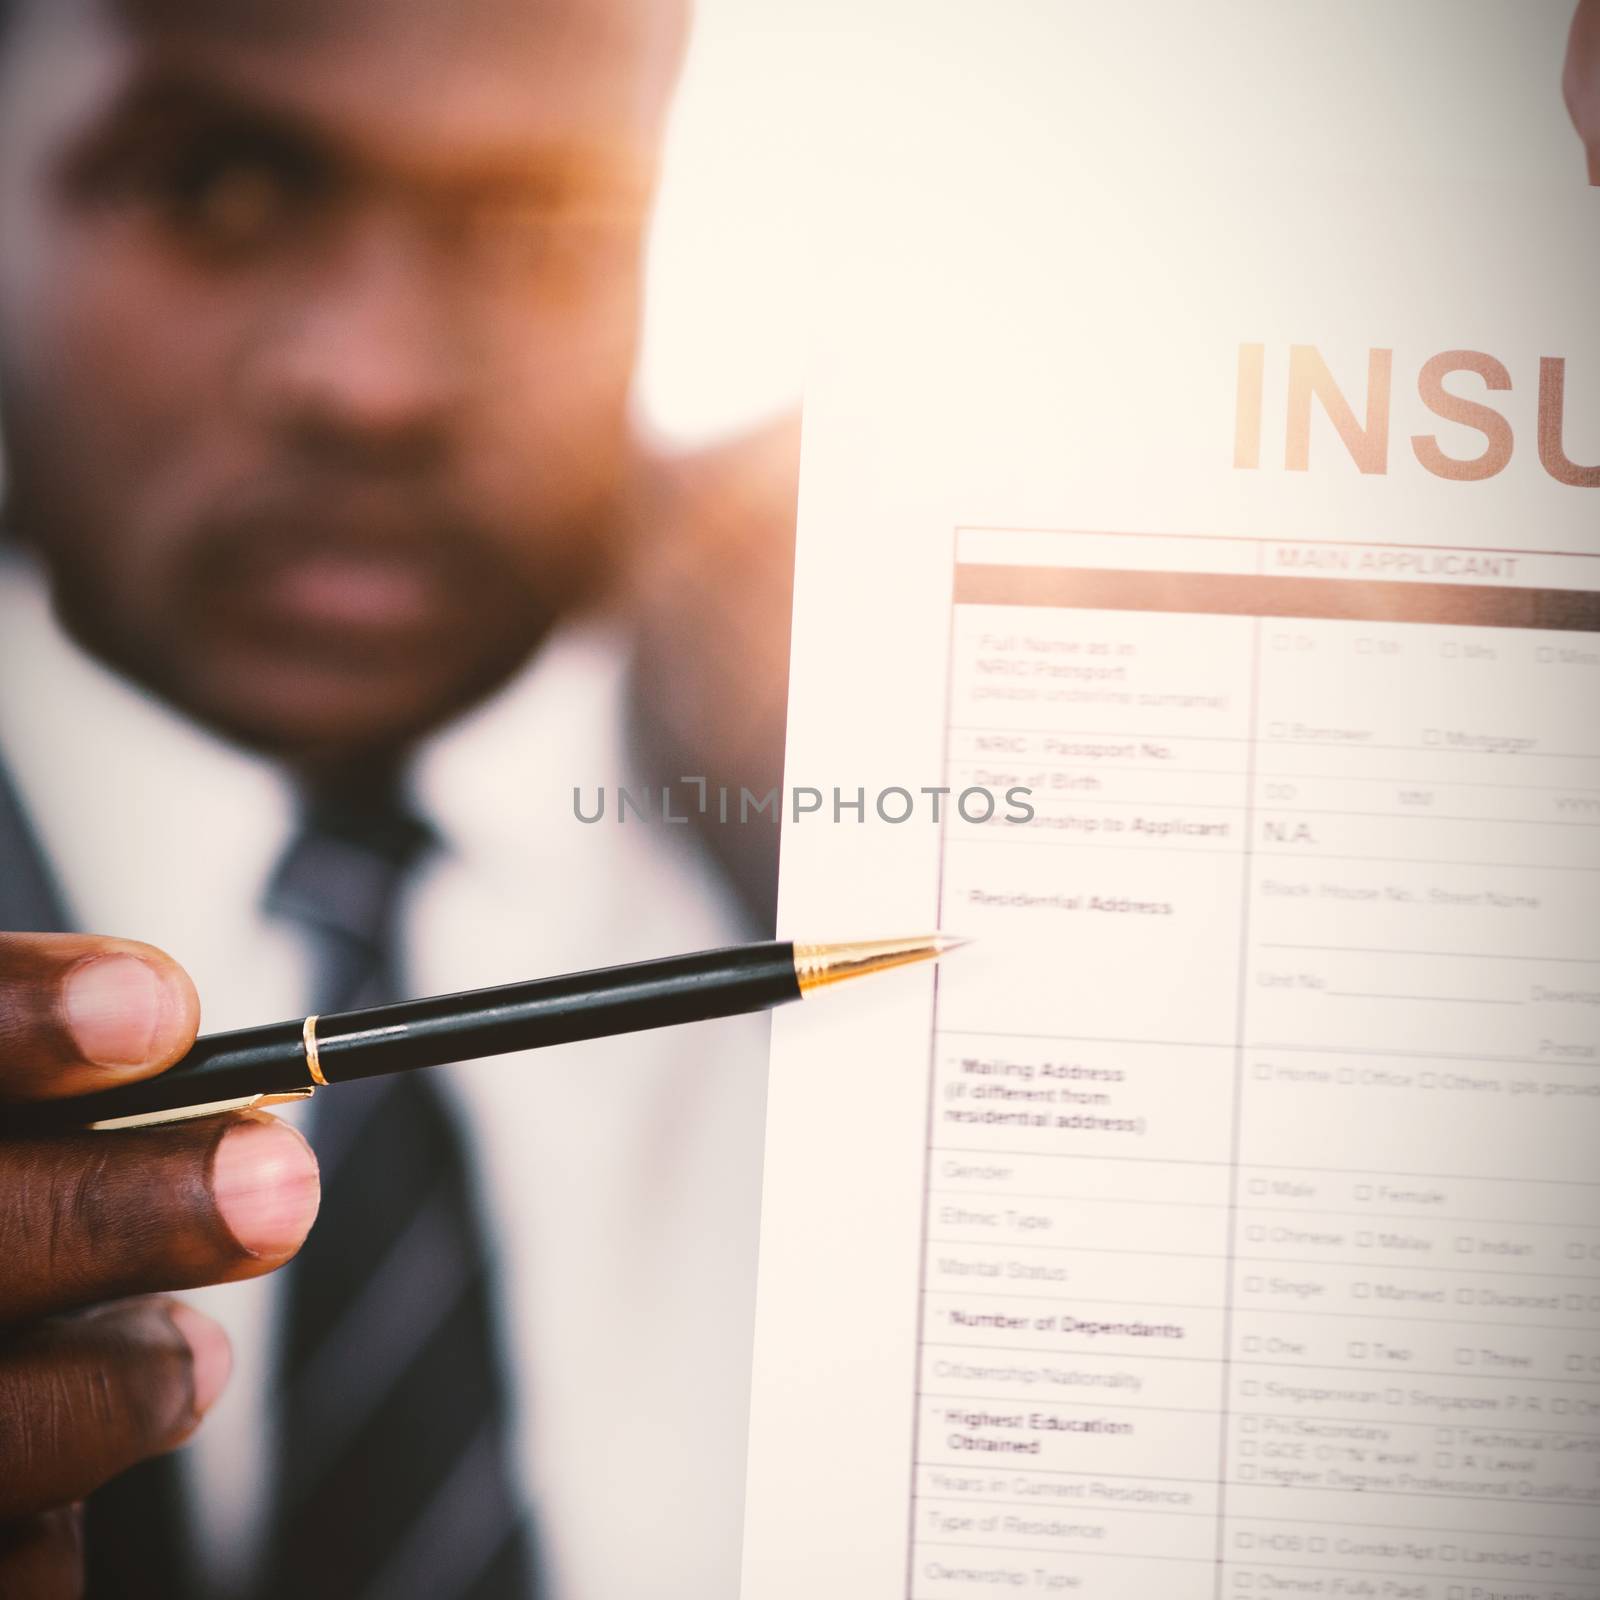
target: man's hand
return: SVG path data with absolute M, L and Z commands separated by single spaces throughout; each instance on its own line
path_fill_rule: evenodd
M 181 1123 L 169 1128 L 0 1141 L 0 1593 L 12 1600 L 61 1600 L 82 1590 L 80 1501 L 132 1464 L 181 1444 L 218 1397 L 232 1364 L 226 1336 L 214 1323 L 165 1292 L 262 1275 L 292 1258 L 315 1218 L 319 1195 L 316 1161 L 299 1134 L 270 1116 L 253 1114 Z M 189 977 L 163 953 L 125 940 L 0 934 L 0 1103 L 78 1095 L 162 1071 L 189 1049 L 198 1025 L 199 1005 Z

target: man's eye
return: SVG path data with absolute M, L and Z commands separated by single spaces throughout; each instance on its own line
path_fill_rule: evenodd
M 225 157 L 208 159 L 168 172 L 156 196 L 172 225 L 194 246 L 224 253 L 244 252 L 271 244 L 293 224 L 297 210 L 307 198 L 305 183 L 282 166 L 260 157 Z

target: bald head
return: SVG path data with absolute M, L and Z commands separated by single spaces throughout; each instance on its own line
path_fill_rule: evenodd
M 1563 82 L 1566 101 L 1574 123 L 1587 151 L 1590 184 L 1600 186 L 1600 0 L 1580 0 L 1572 23 Z
M 0 23 L 11 19 L 23 33 L 73 30 L 86 45 L 91 36 L 100 48 L 113 41 L 143 51 L 227 53 L 304 75 L 353 55 L 379 53 L 393 66 L 422 62 L 421 81 L 430 85 L 463 62 L 469 76 L 485 76 L 496 62 L 535 92 L 547 94 L 565 79 L 576 78 L 591 95 L 599 87 L 631 96 L 642 124 L 658 121 L 678 71 L 687 28 L 688 0 L 0 0 Z

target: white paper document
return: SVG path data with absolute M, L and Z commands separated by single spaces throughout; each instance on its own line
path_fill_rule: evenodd
M 746 1560 L 749 1600 L 1062 1594 L 1093 1600 L 1278 1595 L 1560 1600 L 1600 1597 L 1600 444 L 1600 203 L 1578 181 L 1522 190 L 1456 183 L 1173 198 L 1159 222 L 1103 211 L 1090 239 L 1069 223 L 923 236 L 925 270 L 836 329 L 807 404 L 783 869 L 782 932 L 813 939 L 944 931 L 976 940 L 932 972 L 895 973 L 793 1008 L 775 1023 Z

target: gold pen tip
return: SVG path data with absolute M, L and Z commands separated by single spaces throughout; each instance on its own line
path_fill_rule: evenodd
M 796 976 L 802 995 L 820 987 L 871 973 L 939 958 L 972 941 L 939 933 L 914 937 L 827 944 L 794 944 Z

